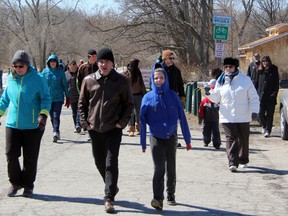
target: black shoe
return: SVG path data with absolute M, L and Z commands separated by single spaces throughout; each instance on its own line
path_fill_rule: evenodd
M 22 188 L 23 187 L 16 185 L 11 185 L 11 186 L 8 191 L 7 196 L 9 197 L 13 197 L 18 193 L 16 192 Z
M 152 199 L 151 204 L 151 206 L 157 210 L 162 210 L 163 208 L 163 201 L 162 200 Z
M 23 197 L 31 198 L 33 195 L 33 190 L 28 188 L 25 188 L 23 193 Z
M 182 147 L 181 143 L 178 143 L 177 146 L 178 148 Z
M 167 204 L 170 205 L 176 205 L 175 196 L 174 194 L 168 194 L 167 199 Z

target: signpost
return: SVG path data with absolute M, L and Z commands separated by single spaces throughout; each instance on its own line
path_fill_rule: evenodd
M 226 25 L 230 26 L 232 23 L 232 17 L 230 16 L 224 15 L 220 15 L 214 14 L 213 17 L 213 24 L 216 25 Z
M 215 25 L 214 28 L 214 40 L 228 40 L 228 26 L 223 26 Z
M 215 46 L 215 57 L 218 58 L 218 67 L 220 67 L 221 63 L 221 58 L 225 57 L 224 56 L 225 45 L 223 42 L 229 39 L 228 38 L 229 27 L 232 23 L 232 17 L 227 15 L 219 15 L 215 14 L 213 15 L 214 33 L 214 40 L 216 41 Z
M 223 42 L 219 41 L 218 40 L 215 44 L 215 57 L 218 58 L 223 58 L 224 56 L 225 47 Z

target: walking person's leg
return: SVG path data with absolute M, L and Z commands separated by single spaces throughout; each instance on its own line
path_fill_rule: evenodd
M 167 140 L 167 141 L 164 146 L 166 150 L 166 160 L 167 178 L 166 185 L 167 197 L 167 201 L 168 205 L 175 205 L 176 203 L 175 199 L 176 183 L 176 160 L 177 140 L 177 134 L 173 135 Z
M 266 105 L 264 104 L 260 104 L 259 116 L 259 120 L 261 124 L 262 128 L 262 132 L 263 134 L 265 133 L 267 129 L 266 116 Z
M 27 197 L 31 197 L 33 195 L 34 183 L 36 178 L 37 170 L 38 159 L 40 148 L 41 141 L 44 131 L 41 130 L 37 128 L 38 129 L 27 130 L 23 131 L 23 137 L 24 141 L 23 146 L 23 167 L 22 171 L 23 185 L 24 189 L 23 196 Z
M 249 162 L 249 144 L 250 128 L 250 124 L 248 123 L 238 123 L 239 142 L 239 165 L 240 163 L 242 167 L 246 167 Z
M 219 149 L 221 145 L 221 140 L 219 127 L 219 123 L 217 122 L 212 122 L 212 139 L 213 145 L 215 149 Z
M 16 195 L 17 191 L 22 188 L 22 173 L 19 158 L 21 155 L 22 142 L 23 138 L 21 136 L 20 130 L 15 129 L 6 127 L 6 147 L 5 152 L 6 150 L 7 168 L 9 181 L 11 184 L 11 186 L 8 191 L 7 195 L 11 197 Z
M 228 160 L 229 168 L 232 172 L 236 171 L 239 164 L 238 157 L 239 159 L 239 153 L 238 142 L 239 144 L 237 130 L 238 130 L 237 125 L 237 123 L 224 123 L 222 124 L 225 132 L 226 140 L 226 151 Z
M 162 210 L 163 206 L 164 192 L 164 182 L 165 170 L 166 152 L 164 144 L 161 140 L 156 138 L 152 136 L 150 136 L 150 147 L 152 155 L 153 162 L 154 164 L 153 185 L 153 200 L 151 201 L 151 205 L 155 208 L 159 210 Z
M 62 109 L 63 101 L 59 101 L 61 102 L 52 102 L 54 103 L 53 118 L 53 130 L 54 134 L 53 139 L 54 142 L 57 142 L 57 140 L 61 139 L 60 136 L 60 117 Z
M 107 151 L 105 145 L 105 137 L 104 133 L 99 133 L 95 131 L 91 130 L 87 132 L 89 133 L 89 135 L 91 138 L 92 153 L 94 158 L 94 162 L 102 178 L 104 183 L 105 183 L 105 177 L 106 163 L 106 159 Z
M 207 147 L 208 145 L 211 141 L 211 129 L 212 131 L 211 123 L 209 122 L 205 122 L 203 123 L 203 127 L 202 131 L 203 137 L 204 147 Z
M 268 104 L 266 108 L 267 108 L 266 113 L 267 111 L 266 116 L 266 120 L 268 136 L 265 137 L 269 137 L 271 133 L 273 125 L 274 114 L 275 110 L 275 105 L 273 104 Z

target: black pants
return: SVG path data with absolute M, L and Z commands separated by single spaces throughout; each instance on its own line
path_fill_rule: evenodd
M 104 133 L 99 133 L 90 129 L 89 134 L 91 138 L 92 150 L 95 163 L 98 170 L 102 177 L 105 184 L 105 195 L 104 200 L 109 199 L 113 200 L 118 191 L 118 176 L 119 172 L 118 167 L 118 160 L 120 145 L 122 138 L 122 129 L 116 128 L 112 130 Z
M 273 124 L 273 118 L 275 110 L 275 105 L 273 104 L 260 104 L 259 119 L 262 126 L 262 127 L 270 133 L 271 133 Z
M 40 144 L 44 131 L 40 130 L 41 129 L 22 130 L 10 128 L 6 128 L 6 147 L 7 167 L 9 180 L 11 184 L 24 187 L 25 188 L 34 189 L 34 182 L 36 178 L 38 157 L 39 156 Z M 19 161 L 19 157 L 21 156 L 21 148 L 23 152 L 23 168 L 21 169 Z
M 150 137 L 150 143 L 152 156 L 154 164 L 153 187 L 154 199 L 160 200 L 164 200 L 164 181 L 165 171 L 167 172 L 166 185 L 166 190 L 168 194 L 174 194 L 176 186 L 176 161 L 177 139 L 177 133 L 168 139 L 161 139 L 151 136 Z
M 234 166 L 238 167 L 239 164 L 244 164 L 249 163 L 249 141 L 250 129 L 249 122 L 247 123 L 224 123 L 222 124 L 225 132 L 226 140 L 226 151 L 228 159 L 229 165 L 230 166 Z
M 205 144 L 209 144 L 211 141 L 211 137 L 212 135 L 212 140 L 214 148 L 215 147 L 220 147 L 221 143 L 220 133 L 219 128 L 219 123 L 217 122 L 204 122 L 203 127 L 203 132 L 202 130 L 203 137 L 203 141 Z

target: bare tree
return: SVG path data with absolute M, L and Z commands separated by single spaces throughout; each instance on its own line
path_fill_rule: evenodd
M 6 22 L 5 28 L 17 38 L 21 43 L 23 49 L 27 49 L 31 55 L 33 64 L 41 71 L 45 66 L 45 60 L 48 54 L 52 52 L 56 52 L 58 47 L 57 38 L 58 27 L 68 19 L 77 7 L 79 0 L 77 0 L 74 7 L 66 11 L 61 10 L 58 5 L 63 1 L 61 0 L 56 2 L 49 0 L 43 2 L 39 0 L 0 0 L 5 10 L 3 12 Z M 16 49 L 20 49 L 18 45 Z M 11 51 L 15 52 L 15 48 Z
M 262 35 L 265 35 L 265 29 L 279 23 L 283 23 L 288 22 L 288 7 L 287 0 L 257 0 L 257 3 L 253 10 L 252 18 L 250 22 L 252 25 L 256 30 L 258 32 L 262 33 Z

